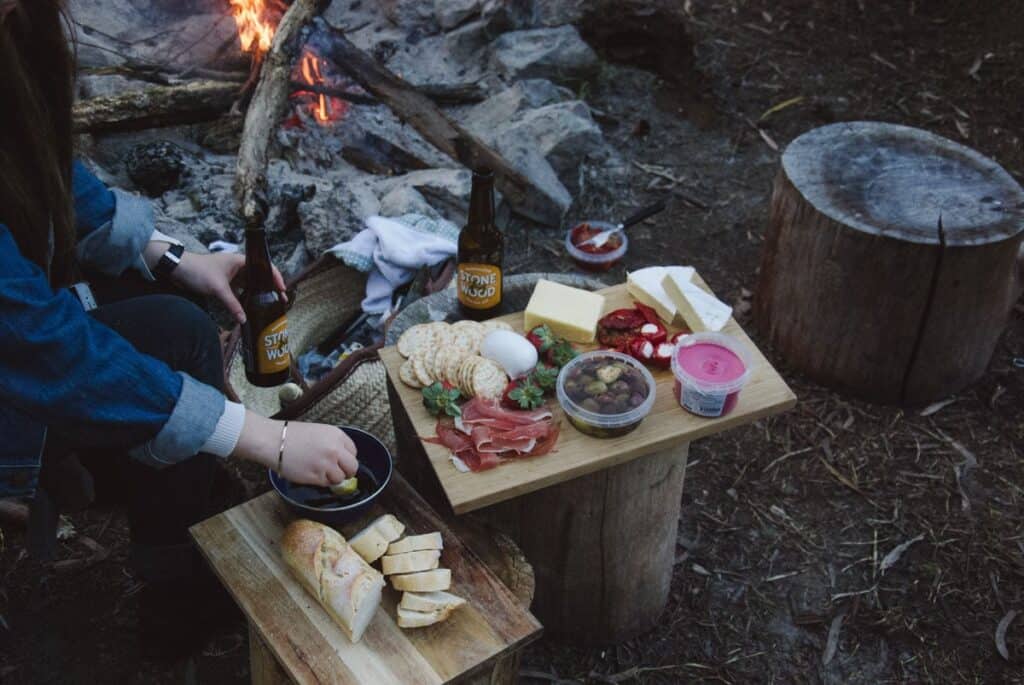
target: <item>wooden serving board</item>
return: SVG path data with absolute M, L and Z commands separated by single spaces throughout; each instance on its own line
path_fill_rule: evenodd
M 361 641 L 353 645 L 316 600 L 294 579 L 281 557 L 279 544 L 284 528 L 296 518 L 276 492 L 270 492 L 192 527 L 191 532 L 202 552 L 248 618 L 251 629 L 265 642 L 283 668 L 299 683 L 382 684 L 436 685 L 463 678 L 492 664 L 496 658 L 540 637 L 541 625 L 481 561 L 455 535 L 397 473 L 379 503 L 364 520 L 340 530 L 349 537 L 378 515 L 392 513 L 407 526 L 406 535 L 440 531 L 445 542 L 440 565 L 453 571 L 452 592 L 466 599 L 468 604 L 455 612 L 446 622 L 425 628 L 408 630 L 398 628 L 395 616 L 400 593 L 387 585 L 382 605 Z
M 563 423 L 555 453 L 533 459 L 511 460 L 492 470 L 476 473 L 461 473 L 451 463 L 449 450 L 441 445 L 424 443 L 425 451 L 454 512 L 463 514 L 649 454 L 724 431 L 791 408 L 796 402 L 795 395 L 737 323 L 732 318 L 722 331 L 746 343 L 752 351 L 756 363 L 751 380 L 741 393 L 736 408 L 725 417 L 711 419 L 694 416 L 680 407 L 674 396 L 674 377 L 671 371 L 650 368 L 657 382 L 657 397 L 651 413 L 635 431 L 619 438 L 601 439 L 583 435 L 569 423 L 554 398 L 547 400 L 557 420 Z M 403 360 L 396 347 L 390 346 L 380 351 L 389 376 L 419 437 L 435 436 L 436 419 L 423 406 L 421 392 L 405 385 L 399 380 L 399 369 Z M 624 283 L 598 291 L 606 297 L 605 313 L 635 304 Z M 523 333 L 522 312 L 498 317 Z M 694 281 L 708 289 L 698 275 Z

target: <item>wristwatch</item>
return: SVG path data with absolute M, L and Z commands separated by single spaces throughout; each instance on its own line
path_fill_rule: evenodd
M 180 263 L 184 250 L 183 245 L 176 245 L 172 244 L 165 252 L 152 270 L 153 276 L 159 280 L 165 280 L 177 268 Z

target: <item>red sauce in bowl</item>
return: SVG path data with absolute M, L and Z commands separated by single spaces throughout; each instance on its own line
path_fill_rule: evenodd
M 582 244 L 604 231 L 605 227 L 597 227 L 584 222 L 579 224 L 570 231 L 569 240 L 572 246 L 587 257 L 572 254 L 573 260 L 582 269 L 601 272 L 610 270 L 622 257 L 623 237 L 621 233 L 614 233 L 604 244 L 599 247 L 593 244 Z M 608 255 L 607 259 L 602 259 L 602 255 Z

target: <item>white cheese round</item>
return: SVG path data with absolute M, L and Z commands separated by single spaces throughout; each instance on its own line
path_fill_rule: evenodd
M 486 336 L 481 346 L 480 355 L 497 363 L 504 368 L 505 372 L 513 379 L 524 376 L 534 369 L 538 361 L 538 354 L 536 349 L 525 337 L 511 331 L 501 330 L 494 330 Z

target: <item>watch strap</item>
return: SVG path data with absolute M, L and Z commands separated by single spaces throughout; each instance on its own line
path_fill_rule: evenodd
M 153 269 L 152 272 L 156 279 L 166 279 L 179 265 L 185 248 L 181 245 L 171 245 L 164 253 Z

